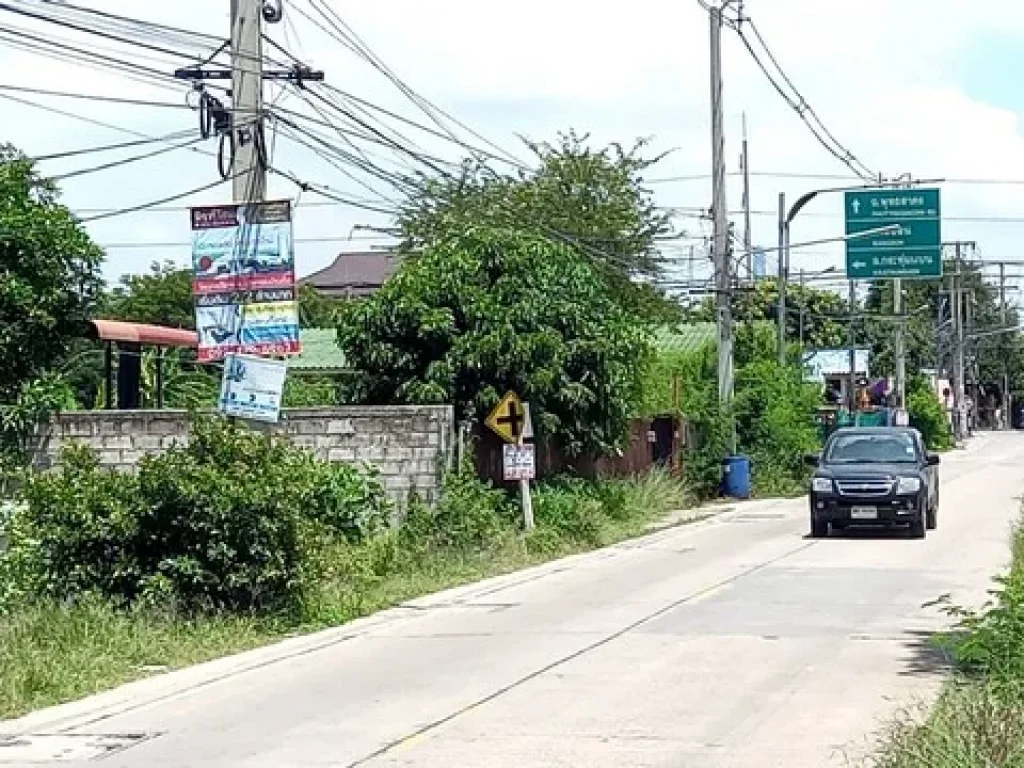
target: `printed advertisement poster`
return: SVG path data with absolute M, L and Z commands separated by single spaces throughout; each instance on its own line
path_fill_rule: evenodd
M 230 354 L 269 355 L 294 355 L 300 351 L 298 303 L 294 300 L 277 302 L 208 304 L 197 303 L 196 312 L 199 335 L 199 360 L 205 362 L 219 360 Z
M 219 403 L 220 410 L 228 416 L 275 423 L 279 420 L 287 367 L 286 362 L 256 357 L 232 354 L 226 356 Z
M 193 278 L 197 326 L 200 335 L 199 356 L 200 361 L 218 360 L 231 353 L 263 355 L 287 355 L 300 353 L 295 285 L 294 248 L 290 201 L 276 201 L 249 205 L 208 206 L 191 209 Z

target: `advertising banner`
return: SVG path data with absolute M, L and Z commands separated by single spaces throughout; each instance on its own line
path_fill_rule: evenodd
M 219 407 L 222 412 L 229 416 L 274 423 L 279 420 L 287 367 L 285 362 L 257 357 L 228 354 L 225 359 Z
M 300 353 L 298 310 L 295 287 L 294 246 L 290 201 L 275 201 L 248 205 L 209 206 L 191 209 L 193 278 L 200 361 L 215 361 L 233 353 L 260 355 L 287 355 Z

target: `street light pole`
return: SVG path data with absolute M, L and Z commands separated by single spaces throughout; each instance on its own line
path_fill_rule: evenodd
M 784 364 L 786 355 L 785 350 L 786 343 L 785 334 L 785 304 L 786 282 L 789 270 L 789 244 L 791 224 L 795 218 L 805 206 L 820 194 L 890 187 L 915 186 L 925 184 L 942 183 L 946 179 L 931 179 L 908 182 L 904 179 L 889 181 L 880 181 L 867 184 L 813 190 L 799 197 L 785 216 L 784 195 L 780 193 L 779 224 L 780 255 L 779 278 L 779 335 L 778 348 L 780 364 Z

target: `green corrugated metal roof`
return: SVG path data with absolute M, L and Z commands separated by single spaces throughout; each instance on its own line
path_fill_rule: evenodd
M 289 368 L 296 371 L 337 371 L 346 370 L 347 364 L 343 353 L 337 343 L 337 333 L 335 329 L 303 328 L 300 333 L 302 354 L 289 358 Z M 677 350 L 685 352 L 696 351 L 708 344 L 713 344 L 717 335 L 714 323 L 694 323 L 659 329 L 655 337 L 655 343 L 659 348 Z
M 696 351 L 708 344 L 714 344 L 716 337 L 716 327 L 714 323 L 706 322 L 700 322 L 662 328 L 655 334 L 655 342 L 658 348 L 686 352 Z
M 337 343 L 337 331 L 333 329 L 303 328 L 300 332 L 300 338 L 302 346 L 302 354 L 289 358 L 288 363 L 289 369 L 297 371 L 336 371 L 345 370 L 347 365 L 344 354 Z

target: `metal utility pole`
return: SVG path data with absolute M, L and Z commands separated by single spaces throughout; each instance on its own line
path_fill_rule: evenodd
M 788 238 L 788 227 L 786 223 L 786 201 L 784 193 L 779 193 L 778 271 L 778 294 L 777 315 L 778 337 L 778 361 L 780 366 L 785 366 L 786 360 L 786 293 Z
M 905 348 L 905 331 L 902 304 L 902 282 L 901 278 L 894 278 L 893 283 L 893 310 L 895 318 L 894 339 L 894 351 L 896 382 L 897 408 L 903 410 L 906 406 L 906 371 Z
M 262 202 L 266 195 L 266 147 L 264 141 L 262 118 L 263 96 L 262 13 L 263 0 L 231 0 L 231 75 L 233 106 L 236 119 L 242 123 L 234 134 L 233 199 L 238 203 Z
M 742 118 L 742 144 L 741 163 L 743 175 L 744 244 L 744 249 L 747 274 L 751 276 L 753 283 L 753 263 L 751 221 L 750 180 L 749 155 L 748 148 L 746 112 L 744 112 Z
M 723 89 L 722 74 L 721 40 L 723 23 L 722 8 L 713 5 L 709 10 L 710 26 L 710 70 L 713 198 L 712 207 L 714 230 L 713 247 L 716 293 L 718 349 L 718 391 L 720 404 L 730 405 L 733 398 L 733 328 L 731 308 L 732 277 L 728 214 L 726 198 L 726 179 L 722 93 Z

